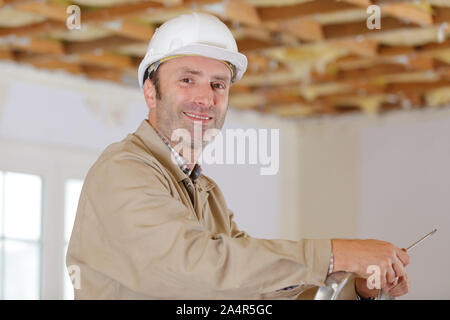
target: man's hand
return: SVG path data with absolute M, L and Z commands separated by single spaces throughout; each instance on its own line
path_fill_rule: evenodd
M 398 297 L 407 294 L 409 290 L 409 282 L 408 277 L 405 273 L 405 276 L 400 278 L 393 283 L 388 285 L 388 287 L 382 289 L 384 293 L 387 293 L 393 297 Z M 367 280 L 363 278 L 356 278 L 355 281 L 356 290 L 359 295 L 365 298 L 374 297 L 375 299 L 378 295 L 379 290 L 375 289 L 369 289 L 367 286 Z
M 332 239 L 332 247 L 334 259 L 334 263 L 333 272 L 341 271 L 354 272 L 359 278 L 367 279 L 371 274 L 367 267 L 372 266 L 377 266 L 380 271 L 380 284 L 381 288 L 391 288 L 396 279 L 405 278 L 401 282 L 407 281 L 406 271 L 405 267 L 409 264 L 410 260 L 409 255 L 403 250 L 388 242 L 376 240 L 361 240 L 339 239 Z M 393 293 L 403 292 L 403 290 L 398 289 Z M 402 283 L 402 288 L 405 286 Z
M 405 274 L 405 276 L 399 278 L 397 284 L 393 284 L 393 286 L 388 288 L 386 292 L 392 296 L 392 297 L 396 297 L 404 295 L 408 293 L 409 289 L 409 282 L 407 274 Z

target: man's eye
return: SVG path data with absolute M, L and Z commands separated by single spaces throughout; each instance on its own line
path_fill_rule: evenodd
M 185 83 L 190 83 L 191 81 L 191 79 L 189 78 L 183 78 L 181 81 Z
M 225 85 L 224 85 L 221 83 L 214 83 L 213 86 L 214 88 L 219 89 L 225 89 Z

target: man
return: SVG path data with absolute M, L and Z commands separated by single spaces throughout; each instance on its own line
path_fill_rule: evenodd
M 305 298 L 310 290 L 323 285 L 330 274 L 340 271 L 354 272 L 356 279 L 345 293 L 345 298 L 356 299 L 355 287 L 361 299 L 375 297 L 379 290 L 367 288 L 368 267 L 374 265 L 380 269 L 380 286 L 392 296 L 400 296 L 408 292 L 408 282 L 405 268 L 409 261 L 409 254 L 389 243 L 376 240 L 316 239 L 302 239 L 298 241 L 254 239 L 238 228 L 219 188 L 212 180 L 201 173 L 201 168 L 197 163 L 202 149 L 211 139 L 211 132 L 222 129 L 227 109 L 230 85 L 241 78 L 247 66 L 246 57 L 238 52 L 235 41 L 227 27 L 214 16 L 194 13 L 169 20 L 156 31 L 149 45 L 148 51 L 139 68 L 139 82 L 149 109 L 149 119 L 143 121 L 137 131 L 107 148 L 89 171 L 83 187 L 67 255 L 67 266 L 79 266 L 81 284 L 75 291 L 76 299 L 226 299 Z M 189 137 L 178 144 L 180 130 Z

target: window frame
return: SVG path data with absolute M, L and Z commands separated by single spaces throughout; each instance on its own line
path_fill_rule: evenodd
M 6 156 L 0 158 L 0 171 L 10 171 L 31 174 L 40 176 L 42 180 L 41 225 L 39 244 L 39 290 L 38 299 L 64 299 L 64 290 L 63 273 L 65 269 L 60 265 L 64 258 L 64 248 L 65 244 L 64 233 L 65 203 L 65 184 L 68 179 L 84 179 L 89 169 L 98 157 L 100 152 L 87 149 L 52 146 L 4 139 L 0 139 L 0 149 Z
M 43 202 L 44 196 L 44 180 L 42 176 L 31 171 L 27 171 L 23 170 L 19 171 L 15 170 L 6 170 L 2 168 L 2 164 L 0 161 L 0 173 L 3 174 L 3 179 L 2 181 L 3 185 L 1 189 L 4 194 L 2 196 L 5 196 L 5 189 L 6 185 L 5 183 L 6 173 L 16 173 L 33 175 L 39 177 L 41 181 L 41 191 L 40 224 L 39 237 L 37 240 L 29 239 L 25 239 L 13 237 L 7 237 L 3 232 L 0 236 L 0 240 L 2 244 L 0 248 L 0 253 L 1 257 L 0 262 L 0 276 L 2 280 L 0 283 L 0 299 L 4 299 L 4 277 L 5 267 L 4 245 L 5 241 L 10 241 L 22 243 L 27 244 L 37 245 L 38 251 L 38 259 L 39 269 L 38 286 L 39 290 L 38 294 L 38 298 L 42 297 L 41 296 L 42 278 L 41 270 L 42 272 L 42 260 L 43 251 L 42 253 L 43 243 L 43 229 L 42 222 L 43 224 L 44 206 Z M 3 197 L 3 206 L 0 210 L 4 210 L 6 208 L 4 206 L 6 198 Z M 0 218 L 1 220 L 4 216 Z M 4 228 L 4 225 L 1 226 Z

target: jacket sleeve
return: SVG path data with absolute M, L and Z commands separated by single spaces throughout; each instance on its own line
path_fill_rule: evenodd
M 318 288 L 317 286 L 313 286 L 309 288 L 306 286 L 302 286 L 304 287 L 294 285 L 290 287 L 285 288 L 281 288 L 272 293 L 268 293 L 267 296 L 272 297 L 284 296 L 285 297 L 293 297 L 300 300 L 305 299 L 309 300 L 313 299 Z M 338 298 L 340 300 L 356 300 L 357 298 L 355 287 L 355 278 L 356 277 L 352 276 L 342 290 Z M 245 231 L 240 230 L 234 220 L 234 213 L 231 211 L 229 211 L 230 222 L 231 228 L 231 237 L 250 237 Z
M 205 229 L 183 203 L 170 194 L 169 184 L 157 167 L 132 158 L 116 157 L 95 165 L 88 174 L 81 195 L 73 235 L 75 243 L 70 245 L 68 254 L 74 255 L 84 265 L 118 282 L 133 291 L 155 298 L 205 299 L 244 297 L 254 297 L 289 286 L 306 284 L 323 285 L 327 274 L 331 251 L 330 240 L 323 239 L 291 241 L 287 240 L 270 240 L 253 238 L 238 230 L 230 215 L 233 231 L 232 236 L 224 234 L 215 234 Z

